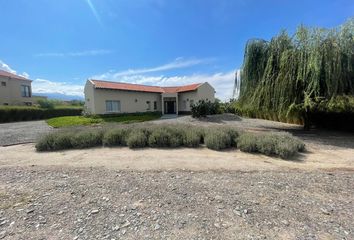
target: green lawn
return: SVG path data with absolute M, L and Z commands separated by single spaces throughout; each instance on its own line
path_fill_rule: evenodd
M 147 121 L 154 120 L 160 118 L 160 115 L 156 114 L 143 114 L 141 115 L 133 115 L 111 116 L 113 117 L 103 116 L 88 117 L 80 116 L 69 116 L 52 118 L 47 120 L 46 122 L 51 126 L 55 128 L 65 127 L 72 126 L 87 125 L 98 124 L 107 122 L 130 123 L 142 122 Z

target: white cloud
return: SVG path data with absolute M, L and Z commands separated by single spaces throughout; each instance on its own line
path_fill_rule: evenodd
M 22 74 L 19 75 L 26 78 L 29 78 L 29 74 L 25 72 L 24 71 Z
M 83 85 L 79 85 L 62 82 L 56 82 L 43 79 L 37 79 L 32 82 L 32 88 L 34 93 L 56 93 L 68 95 L 73 96 L 84 96 L 84 87 Z
M 0 70 L 3 70 L 11 73 L 16 74 L 16 71 L 14 70 L 8 65 L 1 60 L 0 61 Z
M 213 60 L 214 59 L 209 58 L 205 59 L 185 59 L 180 57 L 169 63 L 154 67 L 149 68 L 131 69 L 126 70 L 119 72 L 110 71 L 106 73 L 92 77 L 98 79 L 109 78 L 114 79 L 118 77 L 130 75 L 134 75 L 146 73 L 158 72 L 175 69 L 184 68 L 207 63 Z
M 98 79 L 106 80 L 123 82 L 141 84 L 147 85 L 166 86 L 176 86 L 194 83 L 200 83 L 207 82 L 211 84 L 215 88 L 216 92 L 216 97 L 222 100 L 229 100 L 232 96 L 234 81 L 235 72 L 233 69 L 232 71 L 215 73 L 211 74 L 199 74 L 176 76 L 153 76 L 137 75 L 133 75 L 119 76 L 115 78 L 107 77 L 100 78 Z
M 0 61 L 0 70 L 3 70 L 9 72 L 13 74 L 16 74 L 18 73 L 7 64 L 5 63 L 1 60 Z M 29 74 L 25 72 L 21 73 L 23 74 L 18 74 L 20 76 L 27 78 L 29 78 Z
M 77 52 L 63 52 L 65 53 L 57 52 L 43 53 L 35 54 L 36 57 L 76 57 L 93 56 L 104 55 L 112 53 L 112 51 L 110 50 L 102 49 L 99 49 L 95 50 L 89 50 Z
M 216 89 L 216 96 L 222 100 L 229 100 L 232 96 L 234 82 L 235 72 L 234 70 L 226 72 L 220 72 L 208 74 L 200 74 L 184 75 L 168 76 L 162 75 L 154 76 L 146 75 L 147 73 L 160 72 L 174 69 L 191 67 L 191 66 L 203 64 L 211 62 L 213 59 L 210 58 L 206 59 L 191 59 L 177 58 L 173 61 L 156 67 L 136 69 L 131 69 L 119 72 L 115 72 L 111 70 L 105 73 L 90 77 L 93 79 L 124 82 L 148 85 L 165 86 L 176 86 L 194 83 L 199 83 L 208 82 Z

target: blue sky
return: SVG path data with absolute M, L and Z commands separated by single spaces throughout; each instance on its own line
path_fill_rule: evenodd
M 300 0 L 296 1 L 282 0 L 118 0 L 0 0 L 1 13 L 0 56 L 0 68 L 28 76 L 33 79 L 33 92 L 63 93 L 69 95 L 82 95 L 86 79 L 91 78 L 155 85 L 179 85 L 187 83 L 209 81 L 216 89 L 218 98 L 226 99 L 231 96 L 234 71 L 242 66 L 245 42 L 251 38 L 269 39 L 283 28 L 292 33 L 300 23 L 309 26 L 336 27 L 354 15 L 354 0 Z

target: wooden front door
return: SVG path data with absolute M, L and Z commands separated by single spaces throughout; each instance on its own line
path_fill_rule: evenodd
M 165 112 L 163 113 L 168 114 L 176 114 L 176 101 L 165 101 L 165 109 L 164 107 Z

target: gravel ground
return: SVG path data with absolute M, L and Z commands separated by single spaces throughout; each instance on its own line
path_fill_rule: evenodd
M 353 186 L 354 176 L 353 172 L 265 171 L 243 172 L 214 171 L 200 172 L 178 171 L 116 171 L 99 168 L 50 168 L 30 167 L 26 168 L 13 167 L 0 169 L 0 239 L 354 239 L 354 190 Z
M 44 121 L 25 121 L 27 122 L 22 122 L 6 123 L 0 124 L 0 146 L 15 144 L 21 143 L 34 142 L 38 136 L 42 135 L 51 131 L 52 128 Z

